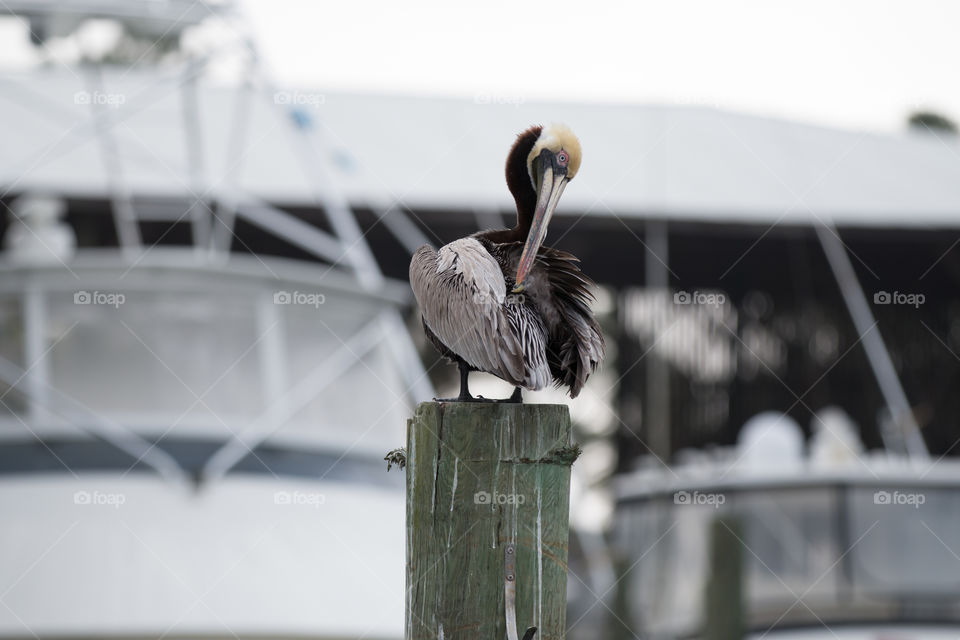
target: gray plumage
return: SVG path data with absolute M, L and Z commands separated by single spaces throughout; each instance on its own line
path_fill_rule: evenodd
M 507 292 L 506 283 L 500 266 L 477 239 L 469 237 L 454 241 L 435 252 L 428 246 L 421 247 L 414 255 L 410 267 L 410 282 L 421 308 L 424 324 L 442 344 L 444 355 L 461 357 L 472 369 L 491 373 L 515 385 L 531 389 L 543 389 L 551 379 L 545 353 L 545 340 L 542 322 L 527 305 L 516 303 L 521 299 Z
M 452 242 L 436 251 L 425 245 L 414 254 L 410 267 L 410 282 L 420 306 L 427 335 L 443 354 L 452 360 L 462 359 L 471 369 L 488 372 L 514 385 L 533 390 L 544 389 L 552 379 L 559 386 L 569 386 L 571 397 L 576 397 L 588 377 L 602 359 L 604 351 L 603 337 L 589 309 L 589 280 L 582 276 L 572 254 L 542 246 L 523 293 L 511 294 L 512 280 L 522 249 L 522 243 L 492 243 L 480 234 Z

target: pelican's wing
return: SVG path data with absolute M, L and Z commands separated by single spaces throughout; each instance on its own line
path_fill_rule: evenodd
M 550 378 L 545 351 L 545 333 L 541 320 L 524 304 L 510 304 L 501 267 L 479 241 L 473 238 L 465 238 L 446 245 L 437 252 L 424 245 L 414 254 L 410 267 L 410 281 L 426 324 L 445 346 L 465 360 L 473 368 L 491 373 L 515 385 L 536 389 L 545 387 Z

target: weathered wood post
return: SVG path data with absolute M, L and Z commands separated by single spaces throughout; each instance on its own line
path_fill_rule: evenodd
M 580 451 L 571 445 L 569 413 L 565 405 L 541 405 L 423 402 L 407 425 L 407 529 L 406 640 L 504 640 L 507 636 L 505 590 L 515 589 L 516 624 L 521 638 L 529 627 L 537 627 L 536 639 L 560 640 L 565 635 L 570 466 Z
M 744 599 L 742 525 L 736 517 L 717 517 L 711 524 L 710 551 L 710 572 L 706 588 L 704 627 L 703 637 L 709 640 L 742 640 L 746 632 L 744 610 Z

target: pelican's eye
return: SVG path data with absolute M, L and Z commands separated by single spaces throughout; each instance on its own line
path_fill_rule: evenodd
M 558 163 L 562 166 L 567 166 L 569 159 L 568 153 L 562 150 L 556 156 Z

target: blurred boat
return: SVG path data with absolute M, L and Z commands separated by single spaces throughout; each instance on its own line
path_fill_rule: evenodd
M 819 639 L 954 638 L 960 630 L 960 559 L 960 464 L 952 460 L 920 464 L 901 457 L 878 454 L 851 456 L 842 463 L 828 464 L 798 455 L 777 455 L 775 447 L 754 441 L 724 454 L 700 454 L 670 468 L 648 469 L 619 477 L 614 549 L 619 562 L 620 616 L 630 633 L 640 637 L 665 638 L 732 637 L 717 629 L 717 610 L 732 609 L 733 627 L 747 638 Z M 730 563 L 742 567 L 731 572 Z M 786 440 L 777 436 L 766 442 Z
M 296 106 L 244 87 L 230 94 L 231 119 L 214 112 L 200 94 L 204 61 L 179 50 L 184 31 L 213 16 L 229 21 L 232 3 L 124 2 L 12 2 L 5 9 L 27 18 L 38 48 L 98 17 L 119 25 L 139 57 L 136 86 L 150 95 L 138 104 L 133 84 L 111 86 L 131 69 L 94 63 L 60 69 L 69 80 L 52 101 L 38 71 L 20 78 L 40 93 L 5 90 L 27 108 L 16 122 L 51 116 L 62 125 L 51 139 L 29 135 L 12 151 L 27 155 L 1 183 L 7 224 L 0 264 L 0 535 L 0 637 L 233 638 L 401 638 L 404 618 L 404 497 L 402 473 L 387 474 L 383 454 L 403 442 L 405 419 L 414 403 L 434 394 L 398 311 L 409 304 L 409 287 L 380 273 L 353 212 L 327 176 L 329 156 Z M 324 218 L 311 224 L 253 194 L 269 180 L 242 162 L 263 135 L 286 140 L 270 147 L 271 161 L 298 168 Z M 131 146 L 124 118 L 134 112 L 151 133 Z M 240 41 L 250 66 L 249 83 L 264 82 L 251 43 Z M 266 109 L 272 128 L 259 132 L 244 114 Z M 65 172 L 39 181 L 32 171 L 47 161 Z M 152 49 L 183 58 L 172 68 L 155 62 Z M 211 179 L 210 166 L 226 161 L 226 174 Z M 158 192 L 137 180 L 144 175 L 165 187 Z M 207 130 L 218 130 L 221 146 L 208 145 Z

